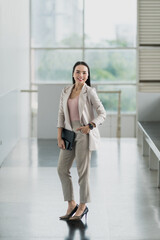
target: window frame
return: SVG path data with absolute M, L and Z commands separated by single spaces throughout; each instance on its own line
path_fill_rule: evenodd
M 135 86 L 137 91 L 137 48 L 138 50 L 137 43 L 137 38 L 136 41 L 136 46 L 134 47 L 85 47 L 85 1 L 87 0 L 83 0 L 82 20 L 82 47 L 35 47 L 31 46 L 31 38 L 32 30 L 31 32 L 32 24 L 32 16 L 31 1 L 33 0 L 29 0 L 30 2 L 30 40 L 30 52 L 29 56 L 30 64 L 30 89 L 34 89 L 37 88 L 38 84 L 45 84 L 48 82 L 39 82 L 34 80 L 34 73 L 32 53 L 35 51 L 40 50 L 65 50 L 81 50 L 82 52 L 82 60 L 85 61 L 85 51 L 88 50 L 135 50 L 136 60 L 136 77 L 135 82 L 136 83 L 127 81 L 129 82 L 114 81 L 113 83 L 110 82 L 106 83 L 108 82 L 101 83 L 97 81 L 96 81 L 92 84 L 96 86 L 101 85 L 109 85 L 109 86 L 113 85 L 126 86 Z M 49 82 L 56 85 L 58 83 L 53 81 L 54 82 Z M 136 33 L 137 31 L 137 22 L 136 24 Z M 64 84 L 64 82 L 60 83 L 58 84 Z M 137 0 L 136 3 L 137 5 Z M 136 109 L 135 112 L 136 114 Z

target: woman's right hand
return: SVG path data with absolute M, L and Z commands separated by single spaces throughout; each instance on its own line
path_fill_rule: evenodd
M 58 139 L 58 147 L 62 149 L 65 149 L 65 144 L 63 139 L 61 138 L 62 139 Z

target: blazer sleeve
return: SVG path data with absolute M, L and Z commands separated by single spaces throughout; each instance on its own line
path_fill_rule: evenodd
M 96 110 L 97 116 L 91 121 L 93 122 L 97 125 L 95 126 L 101 125 L 106 118 L 106 112 L 96 92 L 95 88 L 91 88 L 89 92 L 91 104 L 94 106 L 92 107 Z
M 64 128 L 64 124 L 65 118 L 64 114 L 63 103 L 64 89 L 63 89 L 61 93 L 59 105 L 58 116 L 58 120 L 57 127 L 59 128 L 63 127 L 61 128 Z

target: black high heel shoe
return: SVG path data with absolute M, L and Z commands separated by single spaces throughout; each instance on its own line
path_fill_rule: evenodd
M 72 215 L 76 212 L 78 208 L 78 203 L 75 208 L 72 210 L 70 214 L 66 214 L 66 215 L 60 217 L 60 220 L 68 220 L 71 216 L 72 218 Z
M 87 214 L 89 210 L 88 207 L 86 207 L 83 212 L 80 216 L 74 216 L 69 218 L 69 220 L 81 220 L 85 214 L 85 218 L 87 218 Z

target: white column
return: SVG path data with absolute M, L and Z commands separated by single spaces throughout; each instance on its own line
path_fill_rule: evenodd
M 149 156 L 149 166 L 150 170 L 158 170 L 158 158 L 157 157 L 151 148 L 150 147 Z
M 143 156 L 149 156 L 149 146 L 145 139 L 145 134 L 143 134 Z
M 143 134 L 142 130 L 138 127 L 137 132 L 137 144 L 138 146 L 142 146 L 143 144 Z

